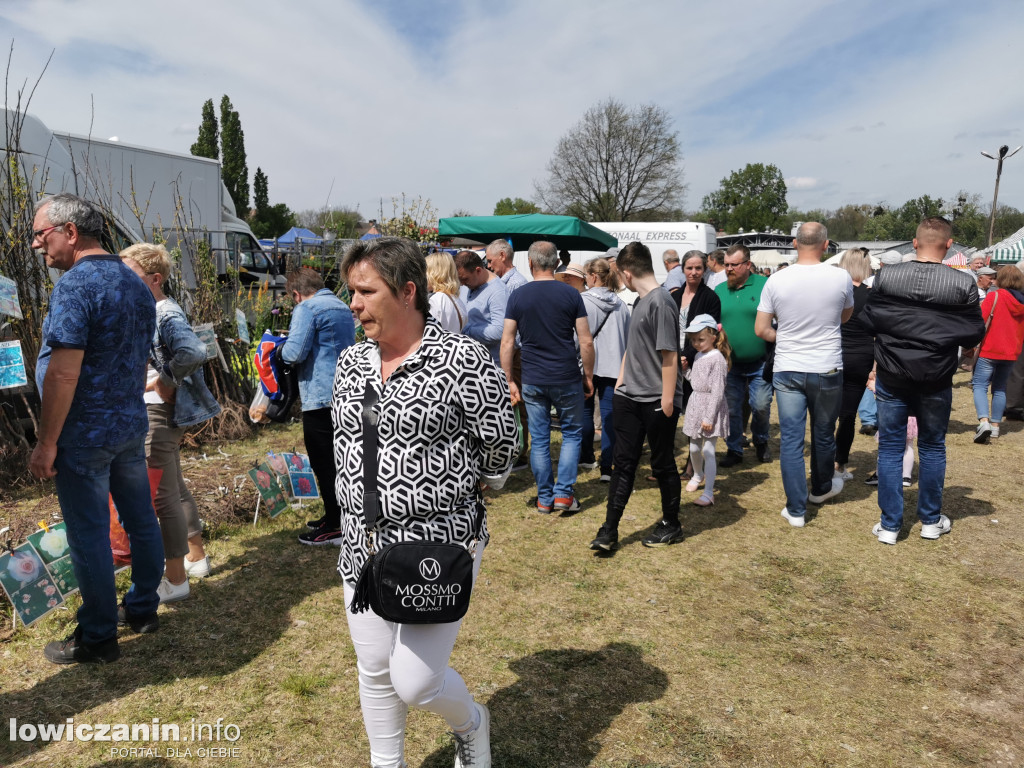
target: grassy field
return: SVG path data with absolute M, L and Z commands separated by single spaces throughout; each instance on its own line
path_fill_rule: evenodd
M 896 547 L 881 546 L 869 533 L 878 516 L 874 489 L 862 483 L 874 464 L 874 439 L 857 435 L 851 463 L 857 477 L 798 531 L 778 515 L 785 502 L 777 464 L 747 463 L 721 473 L 715 507 L 684 506 L 685 542 L 666 549 L 646 550 L 639 542 L 658 517 L 658 489 L 641 478 L 621 526 L 622 548 L 612 558 L 600 558 L 586 548 L 603 519 L 606 489 L 595 472 L 582 475 L 577 489 L 584 511 L 570 517 L 540 516 L 524 503 L 534 494 L 530 473 L 516 474 L 490 504 L 492 543 L 452 660 L 472 691 L 492 709 L 494 765 L 500 768 L 730 766 L 1024 766 L 1024 578 L 1020 472 L 1024 434 L 1019 423 L 1006 423 L 1003 436 L 986 447 L 972 443 L 974 416 L 964 375 L 956 387 L 944 510 L 953 521 L 952 533 L 938 541 L 923 541 L 913 514 L 917 484 L 905 492 L 910 513 Z M 341 586 L 334 571 L 337 549 L 302 547 L 294 540 L 310 509 L 266 521 L 215 526 L 210 548 L 213 577 L 194 584 L 191 599 L 162 609 L 158 634 L 122 636 L 122 659 L 114 665 L 59 668 L 44 661 L 40 648 L 72 626 L 68 610 L 10 634 L 0 647 L 0 714 L 23 723 L 177 723 L 186 737 L 191 723 L 238 725 L 237 741 L 114 745 L 157 750 L 142 756 L 112 754 L 109 743 L 0 741 L 0 766 L 219 765 L 368 766 L 368 749 L 359 711 L 354 655 L 348 642 Z M 413 711 L 406 738 L 409 766 L 450 767 L 455 752 L 440 717 Z M 228 458 L 189 461 L 188 476 L 240 473 L 269 445 L 284 451 L 301 441 L 299 428 L 266 432 L 259 442 L 224 445 Z M 202 756 L 197 749 L 213 746 L 238 750 L 225 758 Z M 251 510 L 256 496 L 249 485 L 236 503 Z M 23 500 L 20 509 L 40 507 L 39 500 Z

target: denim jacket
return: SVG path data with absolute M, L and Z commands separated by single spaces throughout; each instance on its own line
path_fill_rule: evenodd
M 304 412 L 330 407 L 332 398 L 332 388 L 337 362 L 342 350 L 354 344 L 355 338 L 354 320 L 350 308 L 329 290 L 325 288 L 300 302 L 293 310 L 288 337 L 279 350 L 280 357 L 286 363 L 297 367 L 301 407 Z
M 202 367 L 206 359 L 206 346 L 196 335 L 189 324 L 183 310 L 171 299 L 158 302 L 156 314 L 157 320 L 151 355 L 155 368 L 159 371 L 161 381 L 176 388 L 173 420 L 176 427 L 187 427 L 208 420 L 221 412 L 221 407 L 205 384 Z

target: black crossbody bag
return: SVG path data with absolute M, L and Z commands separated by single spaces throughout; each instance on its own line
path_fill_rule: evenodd
M 350 610 L 358 614 L 370 608 L 387 621 L 404 624 L 424 624 L 449 623 L 460 620 L 468 610 L 473 584 L 473 554 L 462 545 L 455 543 L 436 543 L 428 541 L 395 542 L 375 551 L 373 529 L 379 517 L 380 505 L 377 486 L 378 434 L 373 407 L 378 400 L 373 388 L 368 382 L 362 405 L 364 482 L 363 511 L 369 555 L 358 577 Z M 475 550 L 484 514 L 483 504 L 478 497 L 472 544 Z

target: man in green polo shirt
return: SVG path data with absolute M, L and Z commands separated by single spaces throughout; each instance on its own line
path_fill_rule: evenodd
M 726 441 L 727 455 L 718 464 L 723 467 L 733 466 L 743 461 L 743 403 L 748 399 L 751 413 L 751 428 L 756 455 L 762 463 L 772 460 L 768 445 L 770 412 L 773 389 L 762 377 L 767 350 L 766 343 L 754 333 L 754 324 L 762 290 L 767 278 L 753 271 L 749 248 L 738 244 L 729 247 L 724 258 L 726 281 L 716 286 L 715 291 L 721 301 L 721 325 L 727 336 L 732 349 L 731 366 L 727 376 L 726 395 L 729 413 L 729 435 Z

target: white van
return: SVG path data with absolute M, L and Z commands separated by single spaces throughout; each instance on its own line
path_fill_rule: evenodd
M 656 278 L 660 284 L 667 276 L 661 257 L 665 250 L 674 249 L 681 258 L 689 250 L 699 250 L 708 254 L 717 247 L 717 236 L 714 227 L 709 224 L 697 222 L 590 222 L 593 226 L 617 238 L 620 248 L 633 241 L 643 242 L 650 250 Z M 572 260 L 583 265 L 591 259 L 604 255 L 605 251 L 572 251 Z M 515 255 L 515 265 L 520 272 L 529 277 L 527 253 L 522 252 Z

